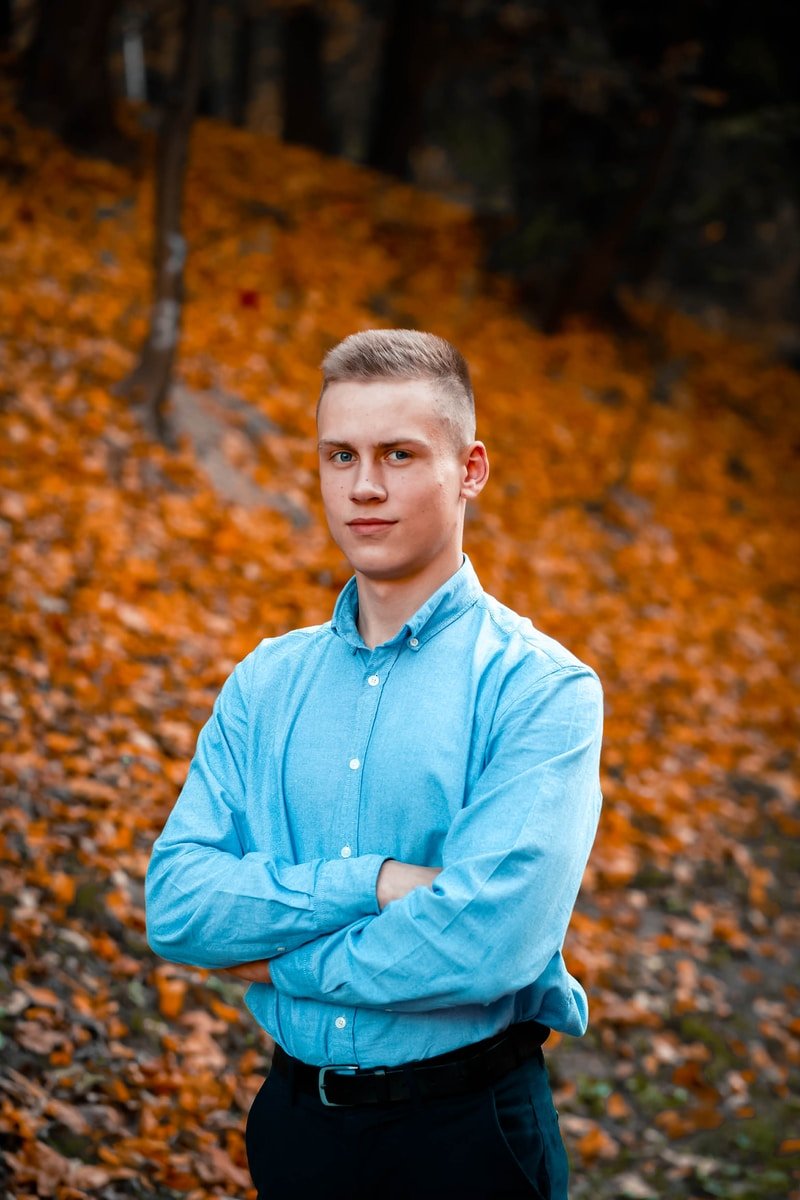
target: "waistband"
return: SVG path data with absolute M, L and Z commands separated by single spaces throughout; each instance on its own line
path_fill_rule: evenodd
M 295 1090 L 318 1098 L 322 1105 L 332 1107 L 389 1104 L 417 1099 L 440 1098 L 459 1095 L 493 1085 L 511 1070 L 534 1055 L 550 1034 L 550 1028 L 533 1020 L 512 1025 L 499 1034 L 445 1054 L 392 1067 L 366 1068 L 345 1064 L 316 1067 L 293 1058 L 276 1044 L 272 1067 L 288 1079 Z

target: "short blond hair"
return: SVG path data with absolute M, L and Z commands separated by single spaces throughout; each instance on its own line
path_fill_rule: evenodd
M 371 329 L 349 335 L 329 351 L 322 360 L 323 383 L 319 402 L 330 384 L 347 381 L 370 382 L 388 379 L 402 381 L 424 380 L 435 386 L 442 411 L 460 448 L 475 439 L 475 405 L 469 370 L 466 360 L 453 344 L 431 333 L 406 329 Z

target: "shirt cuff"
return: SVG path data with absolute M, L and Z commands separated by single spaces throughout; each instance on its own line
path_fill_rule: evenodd
M 272 985 L 280 992 L 287 996 L 298 998 L 307 997 L 314 994 L 318 985 L 312 963 L 315 953 L 318 949 L 316 941 L 299 947 L 270 961 L 270 975 Z
M 345 927 L 366 916 L 377 915 L 380 911 L 377 896 L 377 878 L 386 856 L 371 854 L 347 859 L 335 859 L 327 861 L 320 869 L 316 887 L 315 904 L 320 922 L 337 930 Z
M 364 855 L 353 859 L 328 861 L 321 870 L 316 889 L 316 902 L 321 914 L 330 912 L 339 923 L 336 934 L 350 925 L 380 913 L 377 897 L 377 876 L 388 856 L 376 855 Z M 287 995 L 298 996 L 315 993 L 318 987 L 317 972 L 314 965 L 322 943 L 327 940 L 324 936 L 270 960 L 270 970 L 272 985 Z

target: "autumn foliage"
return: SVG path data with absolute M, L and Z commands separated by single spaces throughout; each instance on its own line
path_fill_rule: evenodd
M 796 459 L 800 422 L 799 377 L 753 348 L 700 328 L 681 315 L 626 300 L 635 333 L 619 340 L 580 326 L 546 339 L 516 315 L 505 286 L 482 275 L 470 213 L 343 163 L 207 122 L 196 127 L 186 191 L 187 307 L 172 419 L 181 441 L 175 453 L 154 442 L 114 387 L 129 368 L 147 327 L 153 177 L 74 156 L 2 113 L 0 352 L 0 545 L 3 557 L 0 786 L 0 1031 L 0 1166 L 14 1199 L 187 1195 L 192 1200 L 248 1195 L 243 1117 L 267 1067 L 270 1048 L 245 1011 L 235 981 L 158 962 L 145 947 L 141 886 L 151 844 L 183 780 L 197 732 L 226 673 L 263 636 L 326 619 L 347 569 L 327 540 L 315 494 L 313 415 L 321 354 L 345 333 L 373 325 L 418 325 L 450 338 L 469 356 L 494 477 L 468 521 L 467 546 L 485 587 L 594 665 L 605 685 L 604 816 L 568 944 L 568 959 L 592 998 L 592 1032 L 583 1044 L 552 1046 L 549 1058 L 574 1166 L 574 1197 L 799 1197 L 800 1002 L 796 783 L 800 530 Z

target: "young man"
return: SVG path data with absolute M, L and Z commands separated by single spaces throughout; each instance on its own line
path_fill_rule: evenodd
M 328 623 L 264 641 L 229 677 L 202 732 L 184 789 L 153 851 L 147 878 L 148 934 L 153 950 L 172 961 L 228 971 L 252 981 L 247 1006 L 277 1043 L 273 1068 L 247 1119 L 247 1158 L 260 1197 L 276 1200 L 318 1195 L 326 1200 L 406 1200 L 433 1196 L 567 1198 L 567 1166 L 540 1046 L 552 1028 L 582 1035 L 588 1018 L 584 991 L 566 970 L 560 951 L 596 828 L 600 805 L 601 689 L 595 674 L 554 641 L 483 592 L 461 548 L 465 505 L 479 495 L 489 475 L 486 448 L 476 439 L 469 369 L 454 346 L 429 334 L 391 329 L 348 337 L 326 356 L 318 418 L 320 481 L 329 530 L 354 570 Z

